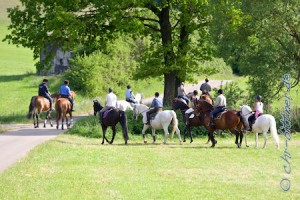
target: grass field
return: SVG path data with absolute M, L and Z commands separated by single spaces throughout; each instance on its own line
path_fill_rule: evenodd
M 251 147 L 239 149 L 235 147 L 233 137 L 225 138 L 218 138 L 217 147 L 213 149 L 205 144 L 206 138 L 196 138 L 195 143 L 179 145 L 176 137 L 166 145 L 161 145 L 163 139 L 161 134 L 158 138 L 158 144 L 143 145 L 140 136 L 132 136 L 129 145 L 125 146 L 119 132 L 117 139 L 113 145 L 100 145 L 100 139 L 93 139 L 70 135 L 62 135 L 32 150 L 29 155 L 20 162 L 0 175 L 0 199 L 252 199 L 300 199 L 300 192 L 300 169 L 296 166 L 300 166 L 299 153 L 300 138 L 297 134 L 289 144 L 289 151 L 292 157 L 292 173 L 288 176 L 284 174 L 284 161 L 280 158 L 284 150 L 281 141 L 281 149 L 277 151 L 273 139 L 269 138 L 266 149 L 260 149 L 262 145 L 262 137 L 259 142 L 260 146 L 259 150 L 254 148 L 254 139 L 253 135 L 249 137 Z M 292 187 L 289 192 L 283 192 L 279 186 L 280 180 L 284 177 L 291 179 Z M 147 141 L 151 141 L 150 134 Z

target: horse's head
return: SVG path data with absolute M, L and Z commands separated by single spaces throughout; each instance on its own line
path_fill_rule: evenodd
M 244 116 L 248 115 L 252 113 L 252 111 L 251 107 L 247 105 L 243 105 L 242 107 L 241 105 L 241 115 Z
M 139 112 L 137 108 L 137 107 L 136 103 L 133 107 L 133 116 L 135 120 L 137 120 Z
M 201 112 L 211 111 L 213 108 L 213 107 L 210 103 L 203 99 L 199 99 L 197 104 L 195 108 L 195 113 L 198 114 Z
M 71 99 L 74 100 L 76 93 L 75 91 L 71 91 Z
M 139 103 L 137 104 L 142 104 L 143 97 L 142 94 L 138 93 L 135 95 L 135 100 Z
M 103 107 L 98 100 L 93 100 L 94 115 L 95 117 L 97 113 L 98 112 L 103 108 Z
M 172 102 L 172 109 L 175 110 L 179 109 L 182 110 L 187 109 L 189 108 L 186 103 L 181 100 L 182 99 L 174 98 Z

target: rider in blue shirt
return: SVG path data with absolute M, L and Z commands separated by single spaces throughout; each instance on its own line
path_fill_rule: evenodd
M 63 84 L 60 88 L 60 94 L 62 98 L 66 98 L 70 101 L 71 105 L 71 110 L 74 111 L 76 111 L 73 108 L 73 99 L 71 97 L 71 92 L 69 86 L 69 82 L 70 81 L 66 80 L 64 82 L 64 86 Z
M 163 105 L 162 101 L 160 101 L 162 100 L 157 97 L 159 97 L 159 93 L 157 91 L 155 94 L 155 98 L 153 100 L 150 108 L 148 112 L 147 110 L 147 125 L 150 125 L 150 115 L 157 112 L 162 111 Z
M 39 86 L 38 94 L 39 96 L 43 96 L 45 98 L 49 100 L 50 104 L 50 110 L 53 111 L 54 109 L 52 107 L 53 101 L 50 95 L 50 93 L 47 86 L 48 85 L 48 81 L 49 80 L 45 79 L 44 78 L 43 83 L 42 82 Z
M 126 100 L 127 102 L 136 104 L 137 102 L 135 99 L 134 95 L 132 93 L 131 86 L 129 85 L 127 85 L 127 88 L 125 96 L 126 94 Z

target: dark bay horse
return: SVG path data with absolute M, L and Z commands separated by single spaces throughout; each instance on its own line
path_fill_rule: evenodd
M 45 129 L 47 120 L 50 121 L 50 124 L 52 128 L 53 126 L 51 119 L 51 115 L 50 104 L 49 100 L 45 98 L 42 96 L 33 96 L 31 99 L 29 107 L 29 111 L 27 115 L 27 118 L 33 118 L 34 123 L 34 127 L 37 128 L 39 127 L 39 116 L 41 112 L 46 112 L 46 117 L 44 121 L 44 127 Z M 53 100 L 54 103 L 55 101 L 55 100 L 58 96 L 57 92 L 56 94 L 52 94 L 51 97 Z
M 239 149 L 241 147 L 243 135 L 242 129 L 243 127 L 243 122 L 241 118 L 240 113 L 239 111 L 231 110 L 226 111 L 222 114 L 220 119 L 214 119 L 215 126 L 210 126 L 210 113 L 213 109 L 212 105 L 206 101 L 202 99 L 200 99 L 196 107 L 195 111 L 196 113 L 200 113 L 200 115 L 204 115 L 204 125 L 209 132 L 210 139 L 212 142 L 212 147 L 214 147 L 217 142 L 214 138 L 213 132 L 218 129 L 221 130 L 230 130 L 230 132 L 236 135 L 236 138 L 235 143 Z M 238 139 L 240 136 L 240 141 L 238 144 Z
M 189 124 L 187 126 L 186 122 L 185 111 L 189 109 L 189 106 L 181 100 L 177 98 L 176 97 L 173 101 L 172 105 L 172 109 L 175 110 L 180 109 L 180 110 L 182 114 L 183 120 L 185 124 L 184 137 L 183 143 L 184 142 L 186 142 L 186 135 L 189 134 L 190 134 L 190 143 L 194 142 L 193 141 L 193 139 L 192 134 L 190 129 L 191 127 L 204 126 L 204 116 L 200 114 L 199 116 L 195 116 L 194 118 L 190 118 L 189 120 Z
M 62 124 L 62 131 L 64 128 L 64 119 L 66 119 L 66 126 L 69 128 L 73 120 L 72 115 L 71 103 L 70 102 L 67 98 L 58 98 L 55 104 L 56 116 L 56 121 L 57 125 L 56 127 L 58 130 L 59 126 L 59 121 L 61 118 Z M 76 93 L 73 91 L 71 91 L 71 98 L 72 98 L 74 102 L 74 100 Z M 68 114 L 70 115 L 70 123 L 68 123 L 67 113 Z
M 116 124 L 120 122 L 122 129 L 123 137 L 126 145 L 129 139 L 128 134 L 127 120 L 125 112 L 121 110 L 117 109 L 112 109 L 107 111 L 103 114 L 103 117 L 102 121 L 99 120 L 100 123 L 102 128 L 103 133 L 102 142 L 101 144 L 104 144 L 104 139 L 110 144 L 112 144 L 114 140 L 116 133 Z M 100 111 L 103 107 L 98 100 L 94 100 L 94 115 L 96 115 L 98 111 Z M 110 126 L 112 129 L 113 133 L 112 140 L 110 141 L 106 138 L 106 134 L 107 128 Z
M 204 99 L 205 100 L 212 105 L 213 105 L 213 101 L 210 96 L 209 94 L 202 94 L 200 97 L 200 99 Z

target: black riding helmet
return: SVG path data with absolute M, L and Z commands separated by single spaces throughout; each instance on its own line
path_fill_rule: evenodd
M 218 94 L 223 94 L 223 90 L 221 89 L 219 89 L 218 92 Z
M 262 96 L 258 95 L 257 94 L 256 99 L 260 101 L 262 98 Z
M 193 93 L 194 95 L 198 95 L 198 91 L 196 90 L 194 90 Z

